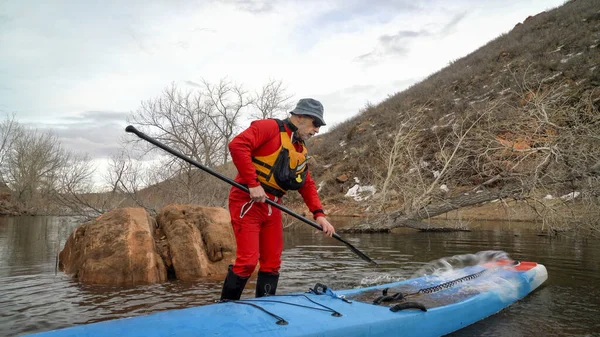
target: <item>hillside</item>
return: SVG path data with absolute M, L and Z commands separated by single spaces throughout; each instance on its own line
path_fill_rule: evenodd
M 309 147 L 316 160 L 312 167 L 313 176 L 322 184 L 321 195 L 331 210 L 343 212 L 344 207 L 364 212 L 379 209 L 421 220 L 429 216 L 415 215 L 431 206 L 453 200 L 470 191 L 474 193 L 493 192 L 498 196 L 538 202 L 572 193 L 587 202 L 597 204 L 600 191 L 598 176 L 600 169 L 600 67 L 600 6 L 597 0 L 575 0 L 555 9 L 526 18 L 513 29 L 406 90 L 395 94 L 379 104 L 368 107 L 358 115 L 310 141 Z M 354 202 L 344 195 L 355 185 L 356 178 L 362 186 L 375 186 L 377 193 L 365 201 Z M 545 212 L 553 208 L 546 205 L 541 208 L 531 207 L 532 212 Z M 497 198 L 492 195 L 482 202 Z M 468 205 L 458 203 L 456 208 Z
M 372 216 L 367 223 L 353 229 L 361 231 L 386 231 L 399 226 L 428 230 L 441 228 L 423 220 L 438 217 L 462 219 L 513 219 L 538 221 L 547 229 L 560 229 L 573 226 L 600 230 L 600 49 L 600 5 L 597 0 L 573 0 L 558 8 L 525 18 L 510 31 L 403 91 L 394 94 L 379 104 L 367 107 L 356 116 L 334 127 L 328 132 L 313 138 L 308 145 L 311 156 L 311 173 L 317 182 L 326 214 Z M 155 213 L 167 203 L 191 203 L 212 206 L 226 206 L 228 185 L 204 173 L 191 168 L 186 172 L 145 189 L 119 188 L 105 198 L 98 210 L 141 205 Z M 289 193 L 285 204 L 301 213 L 307 211 L 297 193 Z M 230 178 L 236 174 L 231 164 L 215 169 Z

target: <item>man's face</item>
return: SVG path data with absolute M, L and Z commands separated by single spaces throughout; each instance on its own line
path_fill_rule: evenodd
M 307 141 L 314 135 L 319 132 L 320 126 L 319 120 L 307 115 L 299 115 L 300 119 L 300 124 L 296 125 L 298 129 L 296 133 L 303 141 Z

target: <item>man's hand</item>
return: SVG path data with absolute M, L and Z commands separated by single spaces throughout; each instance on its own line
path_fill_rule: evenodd
M 255 187 L 249 187 L 249 194 L 251 199 L 256 202 L 264 203 L 266 200 L 267 196 L 262 186 L 260 185 L 259 185 Z
M 317 217 L 316 222 L 318 224 L 323 228 L 323 234 L 328 236 L 331 237 L 335 233 L 335 229 L 324 216 L 319 216 L 321 217 Z

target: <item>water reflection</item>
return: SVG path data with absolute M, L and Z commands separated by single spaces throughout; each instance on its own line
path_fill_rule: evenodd
M 73 218 L 47 217 L 0 217 L 0 239 L 3 243 L 0 247 L 0 259 L 4 262 L 0 266 L 0 276 L 7 276 L 43 273 L 50 271 L 54 272 L 54 265 L 55 259 L 59 244 L 63 244 L 70 233 L 77 224 Z
M 595 285 L 599 282 L 600 239 L 561 238 L 555 239 L 539 236 L 522 225 L 481 223 L 478 231 L 453 233 L 421 233 L 409 230 L 391 234 L 347 235 L 342 236 L 380 264 L 377 268 L 365 263 L 340 242 L 316 234 L 307 226 L 298 226 L 285 234 L 285 247 L 280 288 L 281 292 L 305 291 L 319 281 L 335 289 L 348 288 L 391 282 L 408 278 L 430 261 L 445 257 L 491 250 L 506 251 L 513 259 L 537 261 L 546 265 L 550 277 L 544 287 L 500 313 L 454 334 L 452 336 L 540 336 L 544 335 L 565 336 L 590 335 L 600 332 L 600 319 L 597 314 L 600 309 L 600 292 Z M 208 304 L 217 299 L 220 293 L 221 282 L 203 282 L 195 283 L 173 282 L 157 285 L 122 288 L 80 285 L 61 273 L 54 274 L 57 251 L 78 223 L 71 218 L 39 217 L 0 218 L 0 335 L 9 336 L 110 319 L 139 315 L 164 310 Z M 252 297 L 254 284 L 252 279 L 244 292 L 243 297 Z

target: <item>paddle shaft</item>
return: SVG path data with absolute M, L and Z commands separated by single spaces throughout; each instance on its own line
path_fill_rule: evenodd
M 138 130 L 130 124 L 125 130 L 126 132 L 133 133 L 139 137 L 179 158 L 200 169 L 244 191 L 249 193 L 249 189 L 245 186 L 207 167 L 160 142 Z M 286 207 L 275 202 L 267 198 L 266 202 L 271 205 L 307 224 L 317 229 L 322 231 L 323 229 L 320 225 L 294 212 Z M 335 232 L 332 237 L 343 243 L 362 259 L 372 264 L 377 264 L 377 263 L 341 237 Z

